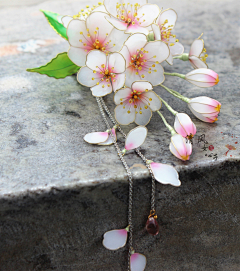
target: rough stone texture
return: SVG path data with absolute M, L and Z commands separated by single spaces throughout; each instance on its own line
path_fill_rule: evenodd
M 127 223 L 127 207 L 128 193 L 127 176 L 113 146 L 107 147 L 89 145 L 83 141 L 83 136 L 89 132 L 106 130 L 95 101 L 89 89 L 79 85 L 74 75 L 61 81 L 41 75 L 25 72 L 26 68 L 35 67 L 45 64 L 58 53 L 68 50 L 68 43 L 55 34 L 38 9 L 45 9 L 64 14 L 75 14 L 90 1 L 24 1 L 0 2 L 1 33 L 0 42 L 0 52 L 5 50 L 0 59 L 0 127 L 1 131 L 0 144 L 0 234 L 0 270 L 126 270 L 126 247 L 116 252 L 108 251 L 101 246 L 102 234 L 110 229 L 125 227 Z M 177 36 L 185 46 L 185 52 L 188 52 L 191 42 L 203 32 L 207 50 L 209 67 L 220 75 L 220 83 L 212 88 L 200 89 L 178 78 L 166 78 L 165 85 L 189 97 L 205 95 L 219 100 L 222 104 L 219 121 L 214 124 L 203 123 L 194 117 L 184 102 L 173 98 L 158 86 L 155 91 L 163 96 L 177 111 L 189 113 L 197 127 L 198 131 L 194 141 L 194 150 L 189 162 L 181 162 L 171 155 L 168 149 L 170 135 L 156 114 L 148 126 L 149 134 L 141 150 L 149 159 L 174 165 L 179 172 L 182 186 L 178 188 L 157 184 L 156 197 L 160 228 L 160 235 L 153 237 L 146 234 L 143 229 L 149 212 L 150 192 L 150 183 L 148 171 L 139 158 L 132 152 L 125 156 L 134 173 L 134 246 L 137 252 L 143 253 L 148 259 L 147 270 L 240 270 L 240 243 L 239 218 L 240 166 L 239 157 L 240 117 L 239 66 L 240 37 L 235 33 L 239 26 L 238 5 L 237 1 L 184 1 L 150 1 L 164 8 L 171 7 L 178 11 L 178 22 L 175 28 Z M 30 39 L 38 39 L 49 41 L 35 53 L 20 53 L 16 48 L 20 42 L 25 42 Z M 165 65 L 165 70 L 186 73 L 191 70 L 190 65 L 176 60 L 174 68 Z M 203 143 L 197 143 L 197 137 L 204 133 L 209 144 L 214 145 L 214 151 L 202 151 Z M 173 118 L 163 106 L 162 110 L 169 123 L 173 124 Z M 105 99 L 113 113 L 112 95 Z M 204 154 L 217 153 L 218 158 L 217 162 Z M 228 151 L 227 144 L 234 146 L 237 149 Z M 123 139 L 119 135 L 119 142 L 123 147 Z M 126 133 L 130 127 L 124 127 Z

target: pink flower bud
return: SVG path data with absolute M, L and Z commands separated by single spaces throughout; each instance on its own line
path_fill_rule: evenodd
M 174 128 L 178 134 L 182 135 L 182 136 L 191 140 L 196 133 L 196 127 L 194 123 L 193 123 L 191 119 L 187 114 L 183 113 L 177 113 L 175 117 Z
M 192 152 L 192 144 L 187 140 L 179 134 L 176 134 L 171 137 L 171 140 L 169 148 L 173 155 L 180 159 L 184 161 L 189 160 L 189 158 Z

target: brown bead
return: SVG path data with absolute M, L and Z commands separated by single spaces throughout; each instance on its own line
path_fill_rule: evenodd
M 148 233 L 154 236 L 158 234 L 159 232 L 159 226 L 155 218 L 153 217 L 149 217 L 151 218 L 148 218 L 146 225 L 146 229 Z

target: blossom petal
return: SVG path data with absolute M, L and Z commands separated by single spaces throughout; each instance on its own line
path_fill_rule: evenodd
M 73 47 L 71 46 L 68 51 L 68 56 L 72 62 L 78 66 L 80 66 L 80 67 L 85 65 L 86 61 L 86 57 L 88 52 L 87 53 L 84 49 L 80 48 Z
M 127 86 L 131 86 L 133 82 L 138 81 L 142 79 L 139 74 L 138 72 L 136 75 L 137 70 L 133 69 L 132 67 L 128 67 L 126 70 L 126 80 L 125 85 Z
M 96 144 L 104 142 L 107 140 L 109 135 L 108 132 L 92 132 L 94 133 L 89 133 L 84 136 L 84 140 L 89 143 L 92 144 Z
M 116 250 L 120 248 L 125 246 L 127 239 L 128 233 L 126 229 L 122 229 L 120 230 L 112 230 L 105 233 L 103 239 L 103 246 L 108 249 L 111 250 Z
M 202 114 L 196 111 L 191 107 L 189 105 L 189 108 L 191 111 L 196 117 L 204 122 L 207 122 L 212 123 L 216 121 L 218 116 L 218 113 L 215 114 L 217 115 L 212 116 L 211 114 L 207 115 L 209 114 Z
M 95 8 L 94 9 L 92 12 L 100 12 L 98 11 L 108 13 L 104 5 L 101 5 Z
M 219 81 L 218 74 L 214 72 L 215 71 L 208 69 L 202 68 L 200 69 L 196 69 L 192 71 L 187 74 L 186 75 L 185 79 L 191 83 L 200 87 L 210 87 L 216 85 Z
M 124 74 L 116 74 L 114 78 L 113 80 L 112 78 L 112 83 L 113 91 L 115 92 L 124 86 L 126 77 L 127 76 L 123 73 Z
M 86 29 L 86 25 L 84 20 L 74 19 L 70 21 L 68 25 L 67 32 L 68 40 L 70 45 L 75 47 L 84 48 L 83 43 L 79 41 L 81 40 L 83 41 L 88 45 L 92 44 L 92 43 L 91 39 L 87 36 L 88 33 Z M 87 51 L 89 49 L 88 46 L 86 47 Z M 81 33 L 83 34 L 80 34 Z
M 104 81 L 100 81 L 99 84 L 91 88 L 92 94 L 93 96 L 97 97 L 101 97 L 106 96 L 106 95 L 111 93 L 112 91 L 112 84 L 111 86 L 110 82 L 106 82 L 104 79 Z
M 170 51 L 173 56 L 179 55 L 183 54 L 184 50 L 184 48 L 182 44 L 178 42 L 177 41 L 176 43 L 174 38 L 170 38 L 169 41 L 169 43 L 173 43 L 174 44 L 173 46 L 169 46 Z
M 189 160 L 189 156 L 191 155 L 192 151 L 192 147 L 191 143 L 185 141 L 187 140 L 184 138 L 179 134 L 176 134 L 171 137 L 170 147 L 169 145 L 169 147 L 171 152 L 178 158 L 184 161 Z
M 144 271 L 144 270 L 146 266 L 146 257 L 144 255 L 137 253 L 135 253 L 131 255 L 130 260 L 130 265 L 131 271 Z
M 114 101 L 116 105 L 120 104 L 122 102 L 129 96 L 130 96 L 131 92 L 132 92 L 131 88 L 124 88 L 119 90 L 115 93 L 114 97 Z
M 175 168 L 169 165 L 160 163 L 154 163 L 154 162 L 150 164 L 150 166 L 152 171 L 155 179 L 159 182 L 163 184 L 170 184 L 174 186 L 180 186 L 181 184 L 178 173 L 175 169 Z
M 119 53 L 121 53 L 125 59 L 126 61 L 126 68 L 129 67 L 129 64 L 131 60 L 131 56 L 127 46 L 124 45 L 122 49 L 121 49 Z
M 198 97 L 190 99 L 190 103 L 189 103 L 194 110 L 200 113 L 208 113 L 219 112 L 219 105 L 221 105 L 218 101 L 208 97 L 204 96 L 200 97 Z
M 146 45 L 147 41 L 147 39 L 146 35 L 142 34 L 133 34 L 133 35 L 129 37 L 126 41 L 124 45 L 127 46 L 131 56 L 135 54 L 136 54 L 137 50 L 142 48 Z
M 114 143 L 114 142 L 110 133 L 109 132 L 109 137 L 108 138 L 105 142 L 99 143 L 97 144 L 100 145 L 110 145 Z M 116 142 L 117 140 L 115 128 L 111 128 L 113 129 L 111 130 L 113 135 L 114 135 Z
M 143 103 L 138 103 L 136 110 L 135 124 L 136 123 L 138 125 L 144 126 L 148 124 L 150 121 L 152 116 L 152 112 L 149 108 L 148 106 L 147 106 Z
M 102 69 L 101 65 L 105 65 L 106 68 L 107 62 L 107 58 L 105 53 L 99 50 L 93 50 L 88 53 L 86 61 L 86 67 L 87 65 L 90 69 L 95 70 L 101 72 L 103 68 Z
M 169 56 L 166 60 L 166 61 L 169 65 L 173 65 L 173 57 L 171 53 L 171 50 Z
M 208 68 L 207 64 L 202 61 L 202 60 L 197 57 L 193 55 L 189 56 L 189 59 L 190 63 L 194 69 L 204 68 Z
M 189 116 L 187 114 L 183 113 L 177 113 L 175 118 L 174 127 L 174 128 L 178 134 L 183 135 L 181 136 L 186 137 L 191 134 L 192 134 L 193 137 L 196 133 L 196 127 Z
M 124 31 L 119 31 L 118 29 L 114 28 L 112 30 L 105 40 L 104 45 L 105 43 L 106 49 L 107 51 L 114 52 L 119 51 L 122 47 L 124 43 L 129 36 L 129 35 L 124 33 Z
M 164 24 L 164 27 L 169 28 L 169 27 L 173 28 L 175 25 L 177 18 L 177 13 L 172 9 L 167 9 L 163 11 L 162 11 L 157 20 L 156 21 L 158 25 L 160 25 Z M 168 22 L 165 24 L 166 19 Z
M 123 31 L 127 30 L 127 28 L 128 24 L 124 22 L 121 20 L 117 19 L 113 17 L 109 17 L 111 18 L 106 18 L 110 24 L 114 25 L 112 26 L 121 31 Z
M 139 25 L 137 23 L 133 25 L 132 23 L 129 27 L 128 25 L 126 32 L 125 30 L 125 33 L 132 34 L 137 33 L 141 33 L 147 35 L 148 35 L 149 31 L 146 27 L 143 27 Z
M 134 149 L 140 147 L 144 142 L 146 138 L 147 134 L 147 128 L 143 126 L 138 126 L 130 131 L 126 137 L 125 144 L 125 149 L 128 150 Z
M 195 39 L 191 46 L 189 54 L 189 56 L 193 56 L 192 55 L 199 57 L 201 54 L 204 48 L 204 41 L 201 39 Z
M 119 53 L 111 53 L 108 60 L 108 69 L 113 73 L 121 73 L 125 72 L 126 68 L 126 61 L 123 56 Z
M 137 81 L 133 83 L 131 87 L 133 90 L 142 91 L 140 92 L 145 92 L 146 90 L 148 91 L 153 89 L 152 83 L 151 85 L 149 82 L 145 81 Z
M 142 27 L 145 27 L 151 25 L 155 20 L 158 16 L 160 12 L 160 10 L 158 6 L 154 4 L 145 4 L 138 9 L 137 13 L 137 17 L 140 18 L 139 22 L 140 22 Z
M 151 69 L 153 70 L 146 72 L 147 71 L 143 71 L 139 72 L 140 75 L 144 75 L 144 79 L 148 81 L 154 86 L 156 86 L 162 83 L 165 79 L 163 67 L 159 64 L 152 64 L 156 66 L 155 67 Z M 129 78 L 128 77 L 128 73 L 127 76 L 126 83 L 128 79 L 129 80 L 131 79 Z
M 73 17 L 69 16 L 63 16 L 61 19 L 61 21 L 64 27 L 67 28 L 70 21 L 73 20 Z
M 152 28 L 154 35 L 155 40 L 161 40 L 161 32 L 158 24 L 154 23 L 152 24 Z
M 79 71 L 77 75 L 77 79 L 80 84 L 89 87 L 91 87 L 95 85 L 101 80 L 102 76 L 100 73 L 93 73 L 93 71 L 86 66 L 83 66 Z
M 115 118 L 119 124 L 126 125 L 130 124 L 130 123 L 134 122 L 135 118 L 135 110 L 132 105 L 131 107 L 129 104 L 125 104 L 127 105 L 118 105 L 115 109 Z
M 160 109 L 162 104 L 161 100 L 159 98 L 154 91 L 149 91 L 143 95 L 147 98 L 146 100 L 149 107 L 152 111 L 156 111 Z
M 167 44 L 161 41 L 157 41 L 148 42 L 146 46 L 143 48 L 148 52 L 146 53 L 145 54 L 147 60 L 155 62 L 157 61 L 160 63 L 167 59 L 170 53 L 170 52 L 169 48 Z

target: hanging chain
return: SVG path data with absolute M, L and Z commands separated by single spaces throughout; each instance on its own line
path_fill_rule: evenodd
M 114 143 L 114 145 L 117 151 L 119 157 L 121 161 L 124 166 L 128 176 L 129 182 L 129 197 L 128 216 L 129 236 L 129 244 L 128 263 L 128 271 L 130 271 L 130 259 L 133 249 L 133 228 L 132 219 L 133 199 L 133 181 L 132 174 L 124 158 L 120 148 L 119 147 L 116 141 L 116 139 L 112 132 L 112 128 L 109 124 L 103 109 L 102 104 L 102 98 L 98 98 L 98 96 L 96 99 L 102 116 L 106 125 L 108 130 L 110 130 L 110 134 Z M 113 122 L 112 115 L 110 118 L 113 123 L 115 124 L 117 124 Z
M 134 150 L 140 157 L 144 162 L 149 171 L 152 178 L 152 183 L 151 200 L 151 211 L 154 211 L 155 213 L 155 189 L 156 191 L 155 184 L 155 179 L 151 168 L 149 163 L 147 163 L 148 161 L 148 159 L 142 154 L 138 148 Z M 114 125 L 117 125 L 119 131 L 126 139 L 126 135 L 123 131 L 120 126 L 113 117 L 110 112 L 102 97 L 101 96 L 100 100 L 103 107 L 108 115 L 110 119 Z

